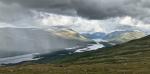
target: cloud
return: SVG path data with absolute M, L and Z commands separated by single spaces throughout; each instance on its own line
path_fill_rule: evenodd
M 148 0 L 1 0 L 2 2 L 10 4 L 11 3 L 16 3 L 24 7 L 33 9 L 38 10 L 46 11 L 48 12 L 64 14 L 75 15 L 77 14 L 84 17 L 95 19 L 102 19 L 111 17 L 126 16 L 130 16 L 135 18 L 140 19 L 146 20 L 149 19 L 150 15 L 150 1 Z
M 146 0 L 77 0 L 75 1 L 77 5 L 76 6 L 76 7 L 78 14 L 81 14 L 79 15 L 91 18 L 96 18 L 94 19 L 101 18 L 117 17 L 122 16 L 129 16 L 140 19 L 144 19 L 143 20 L 150 17 L 150 7 L 147 5 L 150 5 L 150 1 Z
M 41 24 L 42 25 L 47 27 L 50 26 L 62 26 L 69 27 L 76 31 L 80 33 L 88 33 L 99 32 L 110 33 L 116 31 L 132 31 L 136 30 L 145 32 L 146 33 L 150 34 L 150 24 L 145 24 L 143 21 L 139 20 L 136 19 L 129 16 L 119 17 L 112 18 L 101 20 L 93 20 L 80 17 L 74 17 L 70 16 L 60 15 L 45 13 L 40 13 L 40 17 L 41 16 L 43 17 L 39 20 Z
M 31 8 L 48 8 L 51 7 L 49 8 L 55 7 L 59 7 L 63 8 L 64 7 L 69 7 L 70 3 L 71 0 L 1 0 L 2 2 L 9 3 L 17 3 L 23 6 Z
M 99 31 L 107 31 L 111 29 L 116 29 L 116 27 L 120 27 L 121 29 L 126 28 L 133 29 L 137 27 L 137 24 L 143 26 L 148 26 L 150 22 L 149 23 L 150 15 L 150 1 L 148 0 L 0 0 L 0 21 L 4 22 L 3 23 L 3 24 L 7 22 L 9 26 L 9 24 L 14 24 L 18 26 L 24 26 L 29 25 L 27 26 L 36 25 L 36 27 L 39 22 L 39 19 L 41 19 L 41 16 L 35 18 L 35 16 L 39 16 L 39 14 L 36 14 L 42 12 L 51 14 L 52 13 L 58 14 L 56 16 L 52 16 L 48 18 L 44 18 L 43 21 L 44 22 L 49 24 L 46 25 L 51 25 L 55 24 L 62 25 L 70 24 L 70 25 L 74 24 L 76 26 L 82 25 L 84 27 L 79 29 L 82 31 L 88 31 L 88 32 L 92 30 Z M 124 24 L 117 22 L 120 21 L 122 20 L 126 21 L 128 25 L 122 25 Z M 131 18 L 131 21 L 124 20 L 122 17 L 126 17 L 127 16 Z M 64 17 L 63 16 L 65 15 L 70 15 L 76 18 Z M 132 21 L 133 19 L 141 22 L 140 24 Z M 92 29 L 85 30 L 84 28 L 85 26 Z M 110 29 L 110 25 L 102 26 L 106 24 L 111 24 L 111 28 Z M 129 28 L 129 25 L 131 26 L 131 24 L 136 26 L 134 26 Z M 87 19 L 80 18 L 80 17 L 89 18 Z M 104 24 L 100 26 L 99 27 L 100 24 Z M 49 19 L 50 21 L 46 20 Z M 59 16 L 62 15 L 61 17 Z
M 76 10 L 74 10 L 74 8 L 72 6 L 71 0 L 0 0 L 1 2 L 9 4 L 16 3 L 23 7 L 30 9 L 42 11 L 54 13 L 63 14 L 68 15 L 72 15 L 76 14 Z
M 14 24 L 18 23 L 19 25 L 19 21 L 20 22 L 24 21 L 25 23 L 25 19 L 27 23 L 27 20 L 31 20 L 32 18 L 30 17 L 33 17 L 33 13 L 29 10 L 23 7 L 18 4 L 14 3 L 10 4 L 7 4 L 0 2 L 0 21 L 1 23 Z

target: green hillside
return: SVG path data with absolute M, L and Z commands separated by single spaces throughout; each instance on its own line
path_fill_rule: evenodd
M 113 47 L 107 48 L 103 48 L 95 51 L 91 51 L 82 53 L 79 53 L 67 55 L 60 57 L 56 57 L 55 55 L 55 59 L 51 59 L 49 60 L 48 58 L 40 60 L 38 61 L 48 61 L 52 63 L 73 63 L 77 64 L 98 63 L 120 63 L 137 62 L 149 60 L 147 59 L 146 58 L 150 57 L 150 36 L 148 36 L 137 40 L 135 40 L 131 41 L 127 43 L 118 45 Z
M 122 44 L 112 47 L 108 48 L 104 48 L 94 51 L 87 52 L 81 53 L 72 54 L 63 56 L 64 57 L 55 57 L 55 59 L 44 59 L 40 60 L 37 62 L 30 62 L 20 65 L 8 67 L 1 67 L 0 70 L 0 74 L 41 74 L 150 74 L 150 36 L 148 36 L 146 37 L 128 42 L 124 44 Z M 46 61 L 50 63 L 43 63 L 43 61 Z M 39 64 L 40 63 L 42 64 Z

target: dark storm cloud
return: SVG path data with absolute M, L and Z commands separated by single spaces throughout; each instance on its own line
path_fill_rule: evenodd
M 1 2 L 0 3 L 0 22 L 11 22 L 16 21 L 25 17 L 27 18 L 31 16 L 33 14 L 29 11 L 27 10 L 29 9 L 24 8 L 21 6 L 17 4 L 5 4 Z
M 112 17 L 129 16 L 139 19 L 148 20 L 150 17 L 150 1 L 148 0 L 0 0 L 0 1 L 8 4 L 15 3 L 16 3 L 24 7 L 31 9 L 39 10 L 44 11 L 55 13 L 65 14 L 69 14 L 73 15 L 77 14 L 84 17 L 95 19 L 102 19 Z
M 75 1 L 77 5 L 76 6 L 76 10 L 77 8 L 78 14 L 79 14 L 83 16 L 85 16 L 91 18 L 106 18 L 110 17 L 125 16 L 130 16 L 138 18 L 144 18 L 150 16 L 150 1 L 148 0 L 75 0 L 74 3 Z
M 70 3 L 70 0 L 0 0 L 6 3 L 18 3 L 24 6 L 34 8 L 43 8 L 56 7 L 63 7 L 67 6 L 67 8 Z
M 10 4 L 15 3 L 16 3 L 26 8 L 35 9 L 36 10 L 49 12 L 56 13 L 64 14 L 68 14 L 72 15 L 76 13 L 76 12 L 72 6 L 71 1 L 72 0 L 0 0 L 1 1 L 4 3 Z

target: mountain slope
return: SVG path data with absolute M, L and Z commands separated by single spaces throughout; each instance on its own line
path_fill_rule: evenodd
M 131 41 L 127 43 L 119 45 L 109 48 L 104 48 L 94 51 L 87 52 L 81 53 L 70 54 L 62 57 L 55 57 L 55 61 L 54 59 L 50 61 L 46 65 L 45 63 L 39 64 L 36 61 L 35 63 L 31 62 L 26 63 L 22 65 L 20 65 L 9 67 L 4 67 L 0 68 L 0 73 L 8 74 L 12 73 L 11 74 L 49 74 L 71 74 L 148 74 L 150 73 L 149 68 L 150 70 L 150 36 L 148 36 L 143 38 Z M 56 64 L 51 64 L 54 63 Z
M 108 48 L 104 48 L 94 51 L 88 52 L 77 54 L 73 54 L 69 56 L 67 56 L 61 60 L 60 59 L 56 61 L 60 62 L 61 61 L 61 63 L 65 62 L 80 63 L 86 63 L 84 64 L 89 63 L 118 63 L 127 62 L 125 63 L 131 62 L 135 62 L 150 61 L 150 59 L 147 58 L 150 58 L 150 36 L 149 36 L 139 39 L 128 42 L 124 44 L 119 45 L 112 47 Z
M 76 32 L 70 29 L 65 28 L 61 29 L 60 27 L 59 31 L 55 29 L 53 28 L 46 29 L 34 28 L 0 28 L 0 58 L 6 57 L 10 57 L 20 55 L 35 53 L 39 53 L 43 54 L 44 53 L 48 53 L 53 52 L 58 50 L 62 50 L 66 48 L 73 47 L 79 45 L 83 45 L 88 44 L 86 43 L 90 40 L 83 37 Z M 62 30 L 64 31 L 62 34 Z M 55 32 L 57 31 L 57 33 Z M 65 33 L 67 34 L 64 34 Z M 79 36 L 76 36 L 77 35 Z
M 97 42 L 105 42 L 109 43 L 113 45 L 124 43 L 132 40 L 141 38 L 146 36 L 146 33 L 142 32 L 143 31 L 134 30 L 132 31 L 115 31 L 110 33 L 106 33 L 106 34 L 101 32 L 89 33 L 82 33 L 82 35 L 90 39 L 92 39 Z
M 90 39 L 102 39 L 108 34 L 106 34 L 102 32 L 97 32 L 93 33 L 82 33 L 82 35 Z
M 139 31 L 117 31 L 113 32 L 105 36 L 104 39 L 110 42 L 113 42 L 117 44 L 124 43 L 132 40 L 141 38 L 146 36 L 147 35 L 143 32 Z

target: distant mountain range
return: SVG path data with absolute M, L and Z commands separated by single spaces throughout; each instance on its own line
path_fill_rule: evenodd
M 117 32 L 113 32 L 107 35 L 106 36 L 104 39 L 110 42 L 118 44 L 127 42 L 132 40 L 141 38 L 146 36 L 147 35 L 143 32 L 139 31 L 115 31 Z
M 9 61 L 13 61 L 17 63 L 24 61 L 34 60 L 35 53 L 39 53 L 37 54 L 42 55 L 50 56 L 46 58 L 49 59 L 54 60 L 50 57 L 54 56 L 52 57 L 55 59 L 54 57 L 58 57 L 70 54 L 79 53 L 96 50 L 100 48 L 108 48 L 113 46 L 117 44 L 121 44 L 129 41 L 132 40 L 144 37 L 147 35 L 143 32 L 139 31 L 116 31 L 108 34 L 99 32 L 91 33 L 84 33 L 80 34 L 73 30 L 69 28 L 61 26 L 52 26 L 54 27 L 42 28 L 6 28 L 0 28 L 0 51 L 0 59 L 6 59 L 4 60 L 0 60 L 0 64 L 9 63 Z M 16 57 L 23 57 L 21 56 L 25 56 L 25 57 L 16 59 Z M 33 54 L 32 56 L 28 57 L 29 56 L 26 57 L 26 55 L 30 55 Z M 98 40 L 100 41 L 95 41 Z
M 0 59 L 0 64 L 11 60 L 9 59 L 10 58 L 12 58 L 14 59 L 10 61 L 14 61 L 17 60 L 13 57 L 18 57 L 30 54 L 38 53 L 40 56 L 40 54 L 45 55 L 51 55 L 59 57 L 65 55 L 76 53 L 78 53 L 95 50 L 102 48 L 111 47 L 117 44 L 125 43 L 126 42 L 146 36 L 146 34 L 142 32 L 138 31 L 117 31 L 107 34 L 99 32 L 93 33 L 84 33 L 80 34 L 73 30 L 69 28 L 61 26 L 53 26 L 53 27 L 41 29 L 42 28 L 0 28 L 0 51 L 1 51 L 0 53 L 1 59 L 5 59 L 5 57 L 8 57 L 8 59 L 1 61 Z M 101 40 L 97 42 L 92 41 L 97 39 L 101 39 Z M 33 59 L 34 55 L 29 58 L 30 57 L 23 57 L 26 58 Z M 24 60 L 18 62 L 26 61 L 29 59 L 23 59 Z M 48 57 L 49 59 L 51 58 L 49 57 Z M 16 63 L 18 63 L 17 61 Z
M 37 57 L 37 58 L 41 57 L 43 58 L 35 61 L 25 62 L 24 62 L 17 64 L 10 65 L 12 64 L 7 65 L 7 67 L 0 67 L 0 73 L 9 73 L 13 74 L 20 73 L 32 74 L 36 72 L 37 73 L 51 73 L 56 74 L 60 73 L 65 74 L 65 73 L 78 74 L 91 73 L 100 74 L 100 73 L 104 74 L 108 74 L 113 73 L 111 74 L 124 73 L 138 73 L 149 74 L 150 59 L 150 36 L 146 36 L 146 37 L 139 39 L 133 40 L 123 44 L 118 45 L 108 48 L 102 48 L 97 50 L 80 53 L 67 54 L 63 55 L 64 51 L 56 52 L 56 53 L 38 56 Z M 60 55 L 55 55 L 57 54 L 62 54 Z M 13 67 L 8 67 L 11 66 Z
M 108 33 L 108 34 L 100 32 L 92 33 L 83 33 L 82 35 L 86 37 L 94 40 L 98 40 L 110 42 L 116 44 L 124 43 L 129 41 L 132 40 L 144 37 L 145 36 L 147 35 L 143 32 L 141 31 L 116 31 L 114 32 Z
M 0 58 L 9 57 L 20 55 L 35 53 L 42 53 L 40 54 L 48 53 L 60 50 L 64 50 L 63 49 L 72 47 L 80 45 L 88 45 L 86 44 L 92 40 L 86 38 L 78 33 L 72 30 L 67 28 L 62 28 L 52 27 L 47 29 L 35 28 L 0 28 Z
M 42 57 L 47 57 L 45 60 L 44 58 L 35 62 L 40 63 L 44 62 L 42 63 L 46 62 L 45 61 L 49 63 L 65 63 L 84 64 L 82 63 L 86 64 L 90 64 L 103 63 L 125 63 L 144 62 L 148 63 L 149 59 L 145 59 L 150 57 L 149 52 L 150 54 L 150 48 L 149 50 L 150 44 L 150 36 L 146 36 L 146 37 L 130 41 L 126 43 L 118 45 L 108 48 L 102 48 L 97 50 L 91 51 L 80 53 L 69 54 L 61 56 L 51 55 L 53 54 L 49 55 L 45 55 Z
M 102 39 L 108 34 L 101 32 L 96 32 L 92 33 L 82 33 L 82 35 L 88 38 L 93 39 Z
M 88 51 L 80 53 L 75 53 L 76 48 L 80 48 L 78 47 L 74 47 L 74 49 L 70 48 L 64 50 L 60 50 L 56 52 L 48 54 L 41 54 L 43 55 L 35 54 L 31 54 L 13 57 L 5 58 L 0 60 L 1 61 L 6 61 L 3 65 L 8 66 L 6 67 L 0 67 L 0 73 L 13 73 L 11 74 L 21 73 L 32 74 L 36 72 L 37 73 L 49 73 L 58 74 L 58 72 L 64 74 L 70 72 L 68 73 L 74 74 L 83 73 L 83 74 L 88 72 L 89 73 L 93 73 L 98 74 L 102 73 L 103 74 L 109 74 L 113 72 L 115 74 L 119 73 L 117 72 L 126 73 L 144 73 L 148 74 L 150 71 L 149 72 L 150 60 L 150 36 L 145 36 L 145 37 L 138 39 L 133 40 L 110 47 L 108 47 L 100 48 L 96 50 Z M 145 35 L 141 32 L 137 31 L 135 32 L 117 32 L 119 36 L 119 38 L 125 35 L 125 39 L 127 36 L 127 40 L 129 37 L 134 38 L 141 37 Z M 113 36 L 114 34 L 116 37 L 116 33 L 112 33 L 113 35 L 109 35 L 108 37 L 112 38 Z M 14 64 L 14 62 L 19 62 L 21 63 L 19 63 Z M 8 65 L 8 62 L 12 62 L 10 63 Z M 19 61 L 25 60 L 22 62 Z M 9 66 L 13 66 L 14 67 L 9 67 Z M 28 61 L 24 61 L 26 60 L 30 60 Z M 17 60 L 20 59 L 21 57 L 21 60 Z

